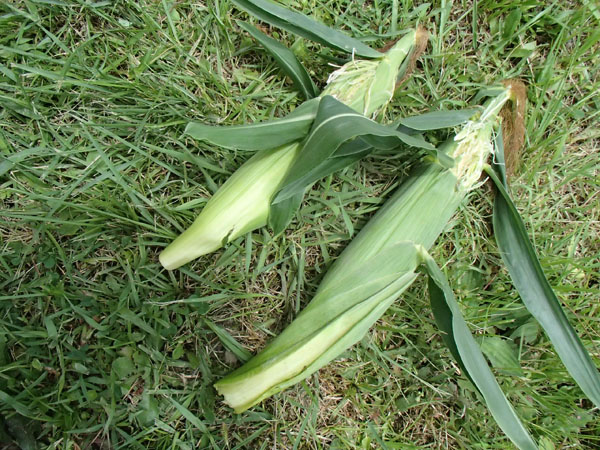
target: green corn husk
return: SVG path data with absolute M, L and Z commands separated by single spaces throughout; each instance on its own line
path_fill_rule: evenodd
M 509 88 L 489 103 L 479 118 L 468 122 L 459 134 L 445 144 L 445 151 L 457 162 L 451 170 L 436 163 L 427 164 L 412 174 L 393 196 L 369 222 L 334 263 L 324 278 L 313 299 L 292 323 L 260 353 L 244 365 L 215 384 L 216 389 L 236 412 L 242 412 L 264 399 L 309 376 L 362 338 L 364 334 L 389 306 L 417 278 L 416 270 L 423 260 L 421 250 L 431 247 L 469 190 L 477 186 L 485 163 L 492 151 L 492 132 L 502 105 L 509 99 L 510 93 Z
M 375 117 L 383 111 L 393 96 L 399 72 L 403 63 L 411 50 L 422 38 L 423 29 L 412 30 L 387 51 L 381 59 L 371 60 L 352 60 L 331 74 L 326 87 L 320 96 L 330 95 L 357 111 L 368 117 Z
M 302 142 L 298 141 L 276 148 L 268 148 L 268 144 L 236 171 L 207 203 L 192 225 L 165 249 L 158 258 L 166 269 L 173 270 L 198 257 L 216 250 L 226 243 L 235 239 L 248 232 L 266 225 L 269 212 L 269 203 L 296 157 L 302 149 Z M 426 39 L 424 31 L 411 30 L 379 59 L 365 61 L 353 60 L 334 72 L 321 96 L 331 95 L 360 112 L 373 116 L 381 113 L 392 97 L 398 75 L 405 66 L 406 58 L 419 40 Z
M 217 250 L 227 242 L 266 224 L 268 216 L 270 200 L 276 188 L 285 176 L 287 170 L 302 147 L 299 141 L 276 148 L 258 152 L 236 171 L 207 203 L 201 213 L 190 227 L 183 233 L 159 255 L 159 261 L 167 270 L 173 270 L 200 256 Z

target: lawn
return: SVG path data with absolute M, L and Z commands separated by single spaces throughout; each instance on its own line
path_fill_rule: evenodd
M 284 116 L 303 101 L 270 56 L 235 21 L 257 22 L 228 1 L 7 0 L 0 7 L 0 447 L 11 449 L 370 449 L 491 449 L 514 448 L 495 422 L 477 392 L 452 359 L 432 316 L 424 277 L 419 278 L 356 345 L 310 378 L 239 415 L 223 404 L 212 385 L 285 328 L 312 297 L 328 267 L 421 158 L 421 153 L 375 154 L 314 184 L 285 233 L 275 236 L 265 227 L 172 272 L 160 267 L 158 253 L 191 223 L 205 202 L 251 154 L 215 147 L 182 133 L 190 120 L 216 124 L 241 124 Z M 474 1 L 453 2 L 288 0 L 284 4 L 379 48 L 397 37 L 403 29 L 421 24 L 430 31 L 430 41 L 411 78 L 399 87 L 384 121 L 428 111 L 466 108 L 481 88 L 506 78 L 520 78 L 527 84 L 526 139 L 510 188 L 546 275 L 596 365 L 600 366 L 600 9 L 593 1 Z M 493 189 L 486 183 L 468 197 L 431 252 L 447 276 L 467 320 L 509 399 L 543 450 L 600 448 L 600 415 L 571 378 L 543 331 L 524 307 L 501 260 L 492 227 Z M 263 30 L 292 48 L 320 88 L 333 69 L 330 50 L 265 25 Z

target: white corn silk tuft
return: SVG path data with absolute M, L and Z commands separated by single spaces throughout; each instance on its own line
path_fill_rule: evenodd
M 472 190 L 480 185 L 480 177 L 489 158 L 494 152 L 493 139 L 494 128 L 499 119 L 499 112 L 511 96 L 510 85 L 504 92 L 490 100 L 481 114 L 477 119 L 470 120 L 454 138 L 456 145 L 451 155 L 456 161 L 455 165 L 451 170 L 458 180 L 458 189 L 465 191 Z
M 492 124 L 488 122 L 473 121 L 469 121 L 465 127 L 455 136 L 454 140 L 457 144 L 452 155 L 456 162 L 451 171 L 456 177 L 459 185 L 458 189 L 465 191 L 469 191 L 475 188 L 479 185 L 479 180 L 489 157 L 493 152 L 493 147 L 491 139 L 492 135 Z

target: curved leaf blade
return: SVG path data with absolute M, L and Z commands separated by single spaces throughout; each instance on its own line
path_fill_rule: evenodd
M 271 202 L 268 222 L 275 234 L 281 232 L 289 222 L 300 204 L 307 187 L 319 178 L 351 164 L 367 154 L 374 148 L 393 149 L 403 142 L 410 145 L 430 149 L 436 149 L 420 137 L 408 135 L 397 130 L 393 127 L 384 126 L 365 117 L 331 96 L 323 96 L 316 117 L 310 132 L 303 143 L 303 148 L 282 182 Z
M 292 51 L 274 39 L 263 33 L 255 27 L 245 22 L 237 21 L 238 25 L 246 31 L 258 41 L 276 61 L 285 74 L 291 78 L 296 88 L 307 99 L 315 98 L 318 94 L 318 90 L 304 67 L 296 57 Z
M 215 333 L 224 346 L 236 356 L 240 361 L 245 362 L 249 360 L 252 356 L 250 352 L 249 352 L 232 336 L 226 330 L 207 319 L 203 318 L 204 323 Z
M 449 110 L 433 111 L 400 119 L 400 124 L 414 130 L 423 131 L 436 130 L 446 128 L 450 128 L 461 125 L 471 119 L 476 113 L 481 111 L 482 107 L 474 107 L 460 110 Z
M 318 112 L 310 132 L 305 140 L 303 149 L 284 180 L 281 189 L 272 202 L 273 204 L 297 193 L 297 189 L 291 189 L 287 187 L 308 174 L 334 154 L 339 147 L 345 142 L 360 136 L 365 143 L 376 148 L 392 149 L 403 142 L 409 145 L 430 150 L 436 150 L 432 145 L 419 137 L 411 136 L 396 130 L 395 128 L 382 125 L 367 118 L 330 96 L 324 96 L 320 102 Z
M 505 180 L 503 161 L 502 153 L 497 151 L 496 158 L 501 158 L 494 166 L 494 170 L 485 169 L 497 187 L 494 204 L 493 215 L 494 232 L 502 258 L 506 265 L 512 280 L 523 302 L 529 311 L 542 326 L 568 371 L 583 391 L 596 406 L 600 408 L 600 375 L 592 359 L 569 322 L 557 298 L 544 273 L 533 246 L 530 241 L 524 224 L 506 189 L 506 185 L 501 182 L 498 174 Z
M 423 261 L 429 276 L 429 287 L 430 299 L 436 322 L 444 334 L 443 339 L 461 367 L 482 395 L 493 417 L 510 440 L 520 449 L 537 450 L 537 446 L 527 430 L 522 423 L 511 405 L 507 400 L 482 353 L 480 348 L 471 333 L 463 317 L 459 306 L 445 277 L 433 259 L 423 248 L 422 251 Z
M 275 234 L 281 232 L 290 221 L 295 211 L 299 207 L 305 191 L 308 186 L 319 179 L 356 161 L 365 156 L 375 148 L 388 150 L 396 147 L 402 142 L 412 146 L 434 150 L 433 146 L 418 135 L 408 135 L 392 127 L 382 125 L 367 118 L 330 96 L 325 96 L 321 99 L 318 112 L 310 132 L 304 142 L 303 148 L 282 182 L 271 202 L 268 221 Z
M 331 48 L 347 53 L 367 58 L 381 58 L 382 54 L 362 42 L 336 30 L 330 28 L 314 20 L 303 14 L 289 10 L 275 3 L 268 0 L 232 0 L 236 6 L 259 19 L 272 25 L 283 29 Z
M 353 139 L 355 140 L 346 142 L 339 147 L 337 149 L 331 156 L 331 158 L 342 158 L 356 154 L 365 154 L 365 152 L 371 152 L 375 148 L 360 138 Z
M 305 175 L 287 187 L 292 191 L 296 192 L 296 194 L 281 201 L 272 204 L 269 213 L 269 223 L 275 235 L 280 234 L 291 220 L 295 212 L 299 207 L 303 198 L 306 188 L 315 182 L 358 161 L 370 153 L 374 148 L 363 141 L 359 137 L 353 141 L 345 143 L 331 156 Z
M 212 126 L 190 121 L 185 130 L 185 133 L 196 139 L 203 140 L 222 147 L 241 150 L 254 151 L 278 147 L 303 138 L 307 135 L 316 116 L 320 99 L 316 98 L 305 102 L 284 118 L 251 124 L 228 126 Z
M 274 235 L 277 235 L 284 231 L 294 215 L 299 208 L 304 196 L 304 188 L 291 196 L 280 202 L 270 205 L 268 220 L 269 225 L 272 229 Z

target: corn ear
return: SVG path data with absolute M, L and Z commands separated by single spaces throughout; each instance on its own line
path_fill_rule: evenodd
M 344 350 L 358 341 L 389 306 L 416 278 L 417 252 L 413 244 L 401 244 L 392 247 L 368 260 L 355 270 L 347 271 L 340 277 L 331 280 L 325 287 L 321 287 L 309 305 L 286 330 L 262 352 L 241 368 L 215 384 L 215 388 L 238 413 L 243 411 L 264 399 L 302 380 L 326 364 Z M 367 281 L 364 276 L 364 267 L 368 265 L 373 275 Z
M 248 232 L 266 225 L 269 213 L 269 203 L 303 146 L 303 141 L 295 141 L 277 148 L 260 151 L 248 161 L 224 184 L 207 204 L 192 225 L 160 254 L 159 260 L 166 269 L 173 270 L 198 257 L 216 250 L 227 242 L 235 239 Z M 366 61 L 352 60 L 337 71 L 337 75 L 333 76 L 321 96 L 332 95 L 356 110 L 371 115 L 381 112 L 392 97 L 397 75 L 403 62 L 415 44 L 416 34 L 415 30 L 411 30 L 379 59 Z
M 330 95 L 350 107 L 368 117 L 377 116 L 383 111 L 393 96 L 399 72 L 402 64 L 416 44 L 417 36 L 416 30 L 411 30 L 386 52 L 381 59 L 369 60 L 353 60 L 332 73 L 328 79 L 328 83 L 321 96 Z
M 492 132 L 500 107 L 509 99 L 507 93 L 490 101 L 480 118 L 469 121 L 460 133 L 446 143 L 443 150 L 457 162 L 450 170 L 435 162 L 424 165 L 409 177 L 392 197 L 361 231 L 330 268 L 311 302 L 288 327 L 261 352 L 247 363 L 215 384 L 215 388 L 238 413 L 306 377 L 330 361 L 350 345 L 357 342 L 386 309 L 415 279 L 417 267 L 423 262 L 420 249 L 431 247 L 469 190 L 477 186 L 482 167 L 492 150 Z
M 299 141 L 276 148 L 259 151 L 234 173 L 207 203 L 202 212 L 188 229 L 173 241 L 159 256 L 160 263 L 168 270 L 173 270 L 200 256 L 219 249 L 225 243 L 266 224 L 269 211 L 270 199 L 301 147 Z

